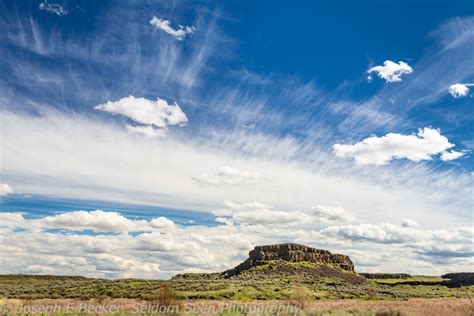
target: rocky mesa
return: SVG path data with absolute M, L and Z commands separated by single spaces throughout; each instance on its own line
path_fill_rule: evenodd
M 348 256 L 340 254 L 333 254 L 329 251 L 314 248 L 298 244 L 288 243 L 271 245 L 257 246 L 249 252 L 249 258 L 242 263 L 232 269 L 223 272 L 223 276 L 227 278 L 240 274 L 243 271 L 248 270 L 254 267 L 266 264 L 268 261 L 281 260 L 289 262 L 309 262 L 313 263 L 333 266 L 349 272 L 354 272 L 354 264 Z

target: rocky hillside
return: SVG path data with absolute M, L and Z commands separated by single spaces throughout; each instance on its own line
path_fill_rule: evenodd
M 232 277 L 241 273 L 254 267 L 266 265 L 270 261 L 278 260 L 295 263 L 304 262 L 313 263 L 319 265 L 329 265 L 334 268 L 349 272 L 354 272 L 354 266 L 351 260 L 348 256 L 339 254 L 333 254 L 328 251 L 305 246 L 298 244 L 286 243 L 284 244 L 280 244 L 260 246 L 256 246 L 253 250 L 249 252 L 249 258 L 234 268 L 223 272 L 223 276 L 227 278 Z

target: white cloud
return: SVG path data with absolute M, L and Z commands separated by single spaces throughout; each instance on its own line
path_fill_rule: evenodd
M 308 223 L 311 221 L 311 217 L 306 213 L 298 211 L 281 211 L 271 210 L 269 205 L 256 202 L 252 202 L 240 204 L 230 201 L 225 201 L 225 209 L 216 210 L 212 212 L 215 216 L 220 216 L 217 221 L 232 224 L 245 224 L 256 225 L 260 224 L 272 226 L 273 225 L 279 226 L 283 225 L 288 226 L 292 226 L 304 223 Z
M 409 219 L 404 219 L 401 224 L 403 228 L 404 227 L 410 227 L 415 228 L 419 227 L 418 221 L 417 223 L 416 221 Z
M 63 6 L 59 4 L 55 3 L 49 3 L 46 1 L 44 1 L 40 3 L 38 7 L 41 10 L 46 11 L 50 13 L 55 14 L 59 16 L 64 16 L 68 14 L 68 10 Z
M 134 133 L 142 135 L 148 138 L 161 138 L 165 137 L 167 133 L 167 129 L 158 129 L 148 125 L 149 126 L 136 126 L 128 124 L 125 127 L 129 133 Z
M 166 100 L 158 98 L 156 101 L 150 100 L 143 98 L 137 98 L 131 95 L 114 102 L 110 100 L 106 103 L 95 106 L 94 109 L 114 114 L 122 115 L 129 118 L 138 123 L 149 125 L 153 125 L 159 128 L 165 128 L 169 125 L 182 125 L 187 124 L 188 120 L 185 114 L 177 103 L 173 104 L 169 104 Z
M 14 193 L 14 192 L 13 188 L 9 185 L 5 183 L 0 183 L 0 196 L 6 196 L 6 195 Z
M 455 159 L 461 156 L 452 152 L 449 153 L 446 151 L 456 145 L 450 143 L 446 137 L 441 135 L 439 129 L 425 128 L 419 130 L 417 134 L 405 135 L 394 133 L 389 133 L 382 137 L 372 136 L 352 145 L 337 144 L 333 145 L 333 150 L 337 157 L 345 158 L 350 157 L 355 159 L 357 163 L 364 164 L 383 165 L 388 163 L 394 159 L 408 159 L 416 162 L 424 160 L 431 160 L 433 155 L 443 154 L 442 159 L 450 158 Z
M 301 211 L 287 211 L 273 210 L 271 206 L 257 202 L 252 202 L 240 204 L 230 201 L 225 201 L 225 208 L 216 210 L 212 212 L 215 216 L 219 216 L 218 222 L 229 224 L 258 225 L 265 225 L 268 227 L 279 227 L 283 226 L 292 227 L 313 227 L 316 225 L 332 222 L 345 222 L 355 219 L 354 215 L 340 207 L 327 207 L 319 205 L 312 208 L 309 212 Z
M 2 168 L 4 177 L 12 178 L 26 175 L 25 181 L 15 184 L 15 190 L 35 195 L 61 196 L 70 198 L 98 200 L 104 199 L 118 203 L 146 204 L 181 209 L 204 211 L 219 208 L 219 202 L 227 199 L 237 201 L 255 200 L 272 203 L 277 210 L 304 210 L 308 212 L 317 204 L 339 206 L 347 210 L 357 210 L 357 216 L 363 220 L 374 221 L 373 213 L 378 214 L 377 220 L 398 222 L 407 217 L 418 220 L 429 211 L 431 223 L 448 222 L 454 225 L 465 220 L 457 210 L 468 210 L 472 201 L 470 197 L 471 177 L 458 172 L 433 170 L 424 164 L 407 164 L 402 168 L 395 164 L 374 170 L 347 163 L 326 152 L 307 148 L 299 149 L 299 144 L 290 138 L 273 138 L 260 132 L 231 135 L 221 131 L 203 141 L 188 138 L 138 139 L 115 124 L 107 124 L 89 117 L 51 114 L 40 116 L 15 115 L 5 111 L 0 111 L 0 124 L 2 128 Z M 256 171 L 273 178 L 264 185 L 225 185 L 204 189 L 191 181 L 190 176 L 200 174 L 206 170 L 213 170 L 217 166 L 234 166 L 241 170 Z
M 414 271 L 418 273 L 437 274 L 453 269 L 465 270 L 472 266 L 472 255 L 471 242 L 473 231 L 469 226 L 447 229 L 425 229 L 388 224 L 366 224 L 324 227 L 317 230 L 303 222 L 308 218 L 299 218 L 295 212 L 279 212 L 270 210 L 268 205 L 256 202 L 239 204 L 227 201 L 224 214 L 242 213 L 241 222 L 234 225 L 196 226 L 175 226 L 172 221 L 164 217 L 159 217 L 149 221 L 128 219 L 120 213 L 98 211 L 88 212 L 78 211 L 69 216 L 65 213 L 36 219 L 26 219 L 19 213 L 0 213 L 0 250 L 3 254 L 0 273 L 40 273 L 115 278 L 162 278 L 186 271 L 222 271 L 236 265 L 246 258 L 249 250 L 258 245 L 282 242 L 297 242 L 350 255 L 356 263 L 359 272 L 361 267 L 375 271 L 392 271 L 396 268 L 401 272 Z M 120 232 L 120 234 L 94 235 L 80 234 L 75 231 L 87 228 L 91 230 L 106 232 Z M 392 260 L 398 253 L 404 253 L 402 270 Z M 142 226 L 148 226 L 147 230 L 129 234 L 125 233 Z M 67 232 L 50 232 L 45 228 L 63 228 Z M 255 215 L 250 213 L 262 211 L 266 212 Z M 362 258 L 374 258 L 368 262 Z
M 4 227 L 9 228 L 18 228 L 23 227 L 26 225 L 26 221 L 24 217 L 21 213 L 15 212 L 0 212 L 0 228 Z
M 418 230 L 413 227 L 401 226 L 386 223 L 380 224 L 368 224 L 364 223 L 356 225 L 336 226 L 329 227 L 322 230 L 321 233 L 354 241 L 365 241 L 377 243 L 394 243 L 403 244 L 419 242 L 428 240 L 433 236 L 431 231 Z
M 154 218 L 150 221 L 142 220 L 131 220 L 123 216 L 116 212 L 111 212 L 99 210 L 93 211 L 74 211 L 46 217 L 34 222 L 34 226 L 42 228 L 55 228 L 71 230 L 91 230 L 97 232 L 120 232 L 143 231 L 148 231 L 153 229 L 164 228 L 169 229 L 175 227 L 174 223 L 168 219 L 163 217 Z
M 401 61 L 400 60 L 398 64 L 390 60 L 386 60 L 383 65 L 375 66 L 371 68 L 366 72 L 370 74 L 374 72 L 381 78 L 390 83 L 402 81 L 402 75 L 412 74 L 413 70 L 407 63 Z M 368 80 L 371 81 L 371 77 L 369 75 Z
M 458 83 L 450 86 L 448 90 L 452 97 L 453 96 L 455 98 L 460 98 L 464 97 L 468 95 L 470 90 L 469 88 L 470 86 L 474 86 L 474 84 L 466 84 Z
M 173 221 L 172 221 L 165 217 L 159 217 L 152 219 L 149 223 L 149 225 L 153 228 L 159 228 L 172 229 L 176 227 Z
M 271 179 L 256 171 L 242 170 L 226 166 L 224 166 L 219 168 L 217 172 L 213 174 L 204 173 L 198 176 L 191 177 L 197 184 L 204 185 L 251 185 L 260 183 Z
M 256 128 L 256 124 L 252 123 L 253 124 L 242 124 L 241 127 L 247 129 L 252 130 Z
M 322 221 L 326 222 L 337 221 L 341 222 L 346 221 L 351 221 L 355 219 L 355 215 L 351 212 L 347 211 L 341 207 L 329 207 L 318 205 L 311 209 L 313 215 L 320 219 Z
M 187 117 L 178 104 L 169 104 L 166 100 L 158 98 L 156 101 L 139 98 L 130 95 L 114 102 L 110 101 L 106 103 L 95 106 L 94 109 L 114 114 L 118 114 L 127 117 L 135 122 L 143 125 L 136 125 L 126 124 L 126 130 L 130 133 L 140 134 L 148 138 L 162 138 L 166 136 L 169 126 L 177 125 L 184 126 L 188 121 Z
M 159 18 L 155 16 L 150 20 L 150 24 L 157 28 L 162 30 L 168 34 L 172 36 L 177 40 L 181 41 L 182 40 L 188 35 L 192 34 L 196 31 L 194 26 L 185 26 L 179 25 L 177 30 L 170 25 L 170 21 Z
M 449 161 L 457 159 L 465 155 L 465 152 L 461 152 L 453 150 L 449 151 L 446 151 L 441 154 L 441 159 L 444 161 Z
M 146 223 L 143 221 L 135 222 L 124 217 L 115 212 L 108 212 L 100 210 L 90 211 L 76 211 L 45 217 L 40 222 L 41 226 L 51 228 L 60 228 L 72 230 L 88 230 L 88 229 L 99 232 L 115 232 L 139 230 L 139 227 Z

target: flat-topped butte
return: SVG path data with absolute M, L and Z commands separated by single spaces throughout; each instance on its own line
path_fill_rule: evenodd
M 329 251 L 314 248 L 298 244 L 290 243 L 284 243 L 282 244 L 267 245 L 261 246 L 257 246 L 249 252 L 249 258 L 242 263 L 232 269 L 223 272 L 224 277 L 231 277 L 251 268 L 257 266 L 266 264 L 268 261 L 281 260 L 291 262 L 309 262 L 328 265 L 329 264 L 333 266 L 349 272 L 354 272 L 354 264 L 348 256 L 340 254 L 333 254 Z

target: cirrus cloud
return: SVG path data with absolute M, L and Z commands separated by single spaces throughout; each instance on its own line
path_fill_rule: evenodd
M 218 185 L 251 185 L 260 183 L 270 179 L 270 177 L 265 176 L 258 172 L 254 171 L 242 170 L 227 166 L 223 166 L 218 169 L 218 171 L 212 174 L 204 173 L 198 176 L 191 177 L 196 184 L 203 185 L 207 185 L 211 186 Z

